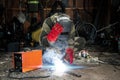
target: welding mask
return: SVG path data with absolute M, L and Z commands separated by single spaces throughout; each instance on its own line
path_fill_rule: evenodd
M 60 38 L 68 38 L 69 33 L 71 30 L 72 23 L 69 16 L 65 14 L 62 14 L 57 17 L 57 22 L 63 26 L 64 30 L 63 31 L 59 37 Z

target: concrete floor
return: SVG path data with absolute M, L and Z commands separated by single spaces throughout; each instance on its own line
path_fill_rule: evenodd
M 8 73 L 9 73 L 9 69 L 12 68 L 12 62 L 11 53 L 5 53 L 1 52 L 0 55 L 0 80 L 120 80 L 120 57 L 119 53 L 110 52 L 102 51 L 98 48 L 97 50 L 97 47 L 91 47 L 87 48 L 89 50 L 89 54 L 94 57 L 97 57 L 102 61 L 106 63 L 93 64 L 95 63 L 90 64 L 92 63 L 86 63 L 82 64 L 78 61 L 79 62 L 75 63 L 81 66 L 88 66 L 88 68 L 72 70 L 69 71 L 76 74 L 81 74 L 81 77 L 77 77 L 73 75 L 67 74 L 69 73 L 64 73 L 64 74 L 60 76 L 61 75 L 51 75 L 50 77 L 46 78 L 34 78 L 18 79 L 12 79 L 7 77 Z M 40 75 L 44 76 L 48 74 L 48 71 L 40 69 L 38 69 L 36 70 L 24 73 L 12 73 L 11 75 L 18 78 L 24 77 L 37 76 L 35 77 L 40 76 L 42 76 Z

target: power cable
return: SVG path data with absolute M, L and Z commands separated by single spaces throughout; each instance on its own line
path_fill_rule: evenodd
M 20 77 L 17 76 L 17 77 L 12 76 L 11 74 L 14 73 L 19 73 L 21 72 L 14 70 L 16 69 L 9 69 L 9 73 L 8 73 L 7 77 L 11 79 L 20 79 L 18 80 L 22 79 L 20 80 L 25 79 L 35 79 L 44 78 L 48 78 L 52 76 L 52 74 L 54 71 L 50 69 L 47 69 L 49 73 L 47 74 L 49 75 L 43 76 L 32 76 Z M 81 77 L 83 75 L 79 74 L 78 74 L 68 71 L 66 72 L 64 73 L 66 73 L 73 76 L 77 77 Z
M 37 77 L 33 76 L 31 76 L 27 77 L 29 76 L 25 77 L 15 77 L 11 76 L 12 73 L 17 72 L 19 72 L 13 69 L 10 69 L 7 77 L 11 79 L 24 79 L 37 78 L 47 78 L 51 76 L 50 74 L 49 74 L 45 76 L 35 76 Z

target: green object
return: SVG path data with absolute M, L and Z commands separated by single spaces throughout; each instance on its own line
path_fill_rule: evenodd
M 28 7 L 28 12 L 38 12 L 39 10 L 39 0 L 28 0 L 27 2 L 28 6 L 27 9 Z
M 28 4 L 38 4 L 40 2 L 37 0 L 36 1 L 34 0 L 32 1 L 28 1 Z

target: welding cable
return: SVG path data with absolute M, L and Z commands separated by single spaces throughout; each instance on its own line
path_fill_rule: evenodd
M 104 64 L 112 65 L 116 70 L 120 70 L 119 65 L 120 67 L 120 63 L 116 58 L 116 60 L 109 58 L 111 59 L 107 59 L 101 62 L 104 62 Z
M 72 73 L 74 72 L 66 72 L 67 74 L 77 77 L 81 77 L 83 75 Z
M 51 76 L 50 72 L 48 75 L 44 76 L 39 76 L 33 77 L 35 76 L 23 77 L 15 77 L 11 76 L 12 73 L 17 72 L 19 72 L 13 69 L 10 69 L 8 74 L 7 77 L 11 79 L 28 79 L 33 78 L 31 79 L 38 78 L 47 78 Z

